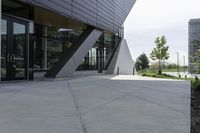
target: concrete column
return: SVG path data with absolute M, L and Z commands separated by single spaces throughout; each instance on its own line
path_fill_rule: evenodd
M 44 51 L 43 55 L 44 59 L 43 62 L 44 60 L 43 65 L 45 66 L 43 66 L 46 71 L 47 67 L 47 38 L 45 38 L 44 43 Z M 45 36 L 47 36 L 47 27 L 45 27 Z
M 112 59 L 106 71 L 107 74 L 117 74 L 128 75 L 132 75 L 133 73 L 134 62 L 133 62 L 130 51 L 129 50 L 128 46 L 125 39 L 122 39 Z
M 1 4 L 2 0 L 0 0 L 0 18 L 2 18 L 2 15 L 1 17 L 2 12 L 1 7 L 2 7 Z M 0 58 L 1 56 L 1 34 L 0 36 Z M 0 83 L 1 81 L 1 68 L 0 70 Z M 1 57 L 0 59 L 0 69 L 1 67 Z M 0 27 L 0 33 L 1 31 L 1 26 Z M 1 21 L 0 20 L 0 25 L 1 25 Z

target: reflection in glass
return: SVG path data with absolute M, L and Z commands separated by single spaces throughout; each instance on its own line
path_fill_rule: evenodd
M 62 42 L 58 40 L 48 39 L 47 40 L 47 68 L 50 68 L 59 58 L 60 57 L 61 57 L 63 49 L 62 48 Z
M 7 20 L 2 19 L 1 22 L 1 78 L 6 78 L 6 72 L 7 74 L 6 67 L 6 56 L 7 52 L 6 54 L 7 44 Z

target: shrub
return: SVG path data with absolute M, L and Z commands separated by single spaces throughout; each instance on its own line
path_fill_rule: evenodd
M 153 73 L 145 73 L 141 75 L 144 76 L 151 77 L 160 78 L 164 78 L 175 79 L 179 79 L 177 77 L 165 74 Z
M 192 82 L 192 88 L 200 91 L 200 80 L 195 80 L 193 81 Z

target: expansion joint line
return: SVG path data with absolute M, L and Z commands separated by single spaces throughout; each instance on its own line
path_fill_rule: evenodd
M 81 127 L 83 132 L 84 133 L 88 133 L 85 125 L 83 120 L 82 115 L 79 108 L 78 103 L 76 99 L 75 95 L 74 95 L 69 82 L 67 79 L 67 84 L 73 99 L 74 104 L 79 118 Z

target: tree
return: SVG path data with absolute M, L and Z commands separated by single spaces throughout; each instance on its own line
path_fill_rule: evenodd
M 140 65 L 141 63 L 137 58 L 135 64 L 136 71 L 137 71 L 141 70 Z
M 149 60 L 145 53 L 144 53 L 140 55 L 136 60 L 135 66 L 137 71 L 142 70 L 143 73 L 143 70 L 147 69 L 148 67 L 149 69 Z
M 199 74 L 200 72 L 200 49 L 198 49 L 194 54 L 194 63 L 197 63 L 199 66 Z
M 167 60 L 169 58 L 169 54 L 168 51 L 169 47 L 167 45 L 166 47 L 167 39 L 166 41 L 165 36 L 160 36 L 162 37 L 157 37 L 155 40 L 156 47 L 154 48 L 153 49 L 150 55 L 150 58 L 153 60 L 158 60 L 159 64 L 159 74 L 163 73 L 162 72 L 161 67 L 161 61 Z

